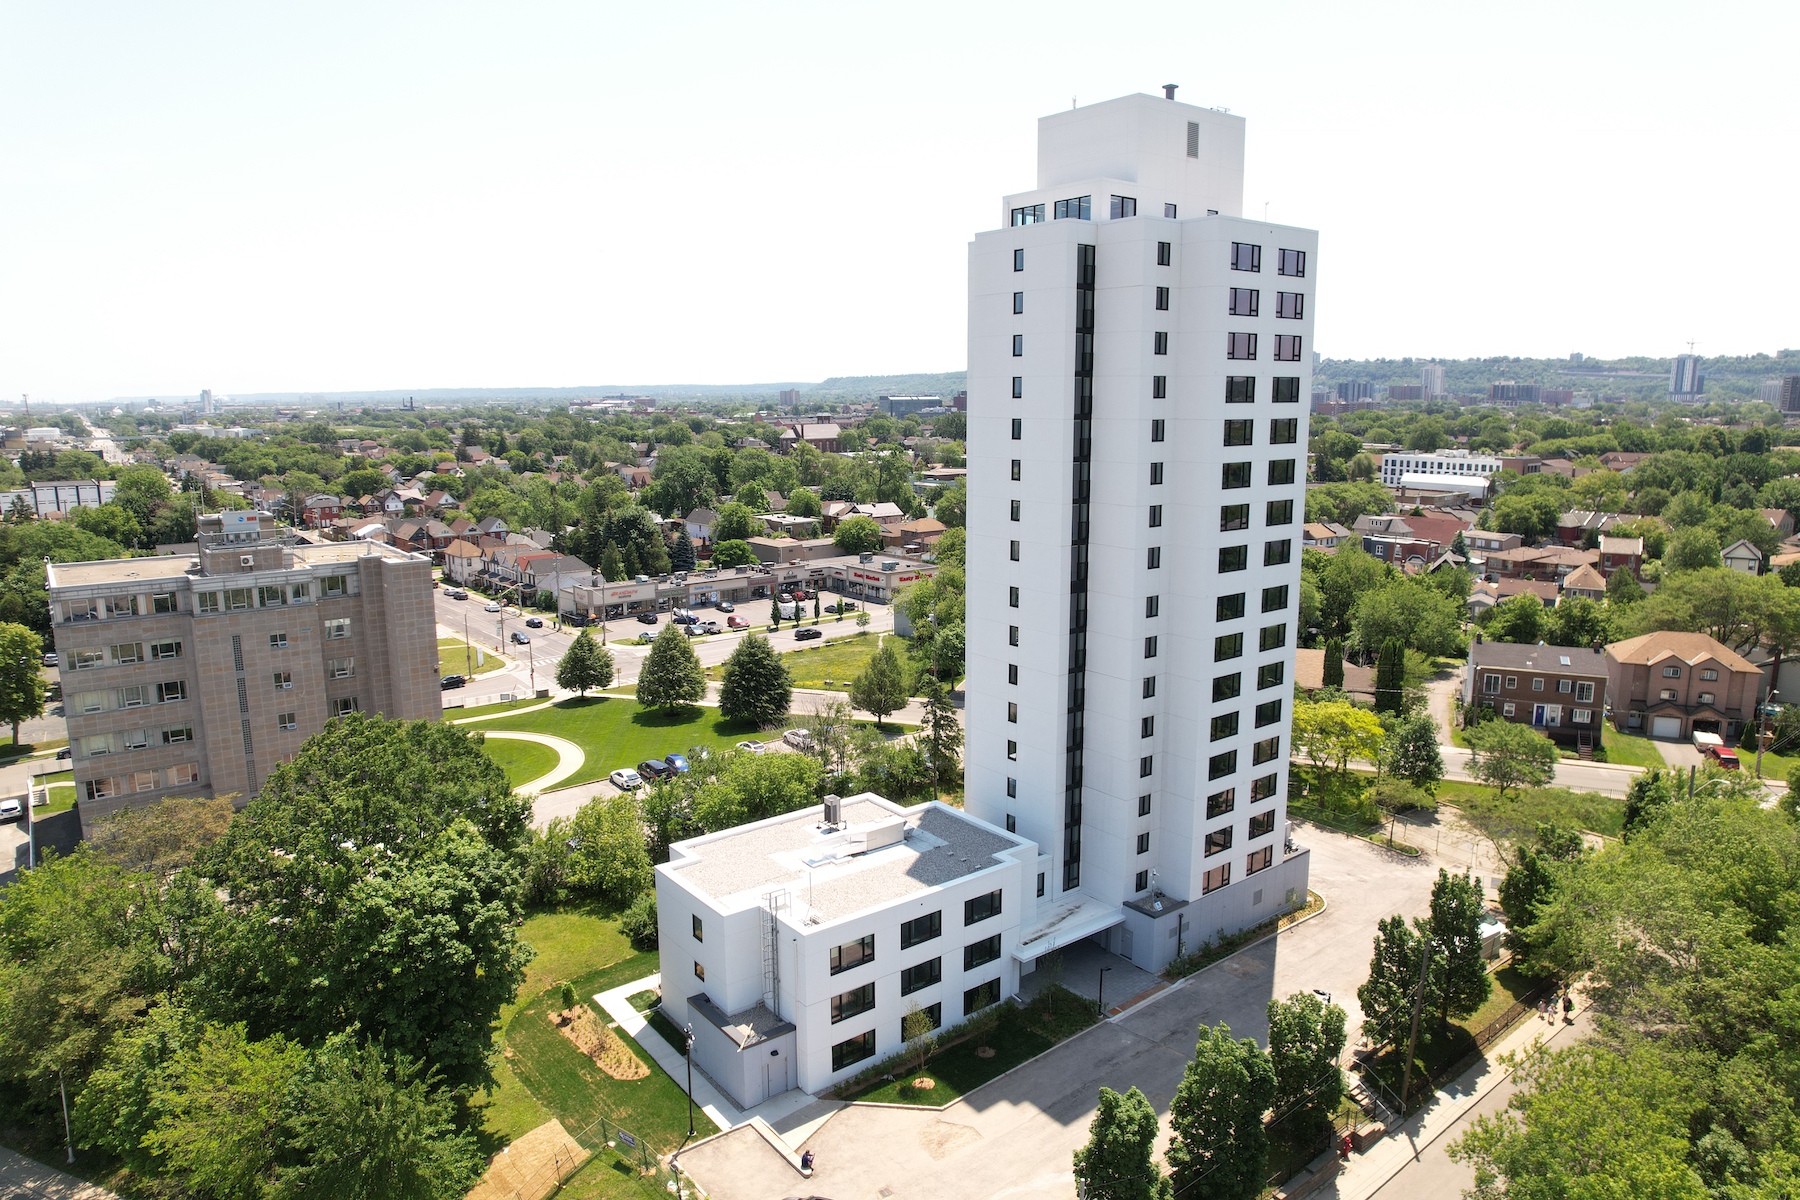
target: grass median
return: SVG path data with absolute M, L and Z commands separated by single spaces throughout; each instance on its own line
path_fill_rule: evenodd
M 721 753 L 742 740 L 764 736 L 752 722 L 723 720 L 717 708 L 684 707 L 668 712 L 646 708 L 621 696 L 563 700 L 545 708 L 506 716 L 465 727 L 470 732 L 509 730 L 550 734 L 577 743 L 585 753 L 583 767 L 562 786 L 571 786 L 604 778 L 614 769 L 635 766 L 638 762 L 703 746 Z

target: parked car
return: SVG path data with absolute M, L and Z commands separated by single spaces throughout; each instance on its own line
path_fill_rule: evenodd
M 688 760 L 684 755 L 677 753 L 672 753 L 665 756 L 664 762 L 669 767 L 672 774 L 686 774 L 691 768 Z
M 484 605 L 484 611 L 491 613 L 497 613 L 502 611 L 502 606 L 496 602 L 490 601 Z
M 837 612 L 846 612 L 855 610 L 858 606 L 853 602 L 845 600 L 830 606 L 826 606 L 824 611 L 836 613 Z
M 636 620 L 641 623 L 649 625 L 654 625 L 658 623 L 658 618 L 656 614 L 652 612 L 642 612 L 637 615 Z
M 666 761 L 655 759 L 648 759 L 637 765 L 637 772 L 644 780 L 655 780 L 670 776 L 675 773 Z
M 736 743 L 736 749 L 757 755 L 765 754 L 767 748 L 765 743 L 755 740 L 747 740 Z
M 646 632 L 641 634 L 635 639 L 638 644 L 647 645 L 654 643 L 656 636 Z
M 719 601 L 715 606 L 717 611 L 729 614 L 735 611 L 734 605 L 728 601 Z
M 461 589 L 451 589 L 444 592 L 447 597 L 454 600 L 468 600 L 468 593 Z
M 642 786 L 643 781 L 638 772 L 630 768 L 619 768 L 609 774 L 609 782 L 616 788 L 622 791 L 634 790 Z
M 809 627 L 796 630 L 794 637 L 794 641 L 802 641 L 819 639 L 823 637 L 823 631 L 815 627 Z
M 678 625 L 677 627 L 683 630 L 685 635 L 689 637 L 697 637 L 701 636 L 706 632 L 702 626 L 698 624 Z
M 802 750 L 810 750 L 813 745 L 813 740 L 809 731 L 802 729 L 790 729 L 783 734 L 783 742 L 791 747 Z
M 0 822 L 6 822 L 15 821 L 21 818 L 23 814 L 23 807 L 18 799 L 0 800 Z
M 709 635 L 721 632 L 721 627 L 716 621 L 706 621 L 695 627 L 701 632 Z
M 72 747 L 64 746 L 57 750 L 54 757 L 57 760 L 68 760 L 72 759 Z
M 466 683 L 466 677 L 460 674 L 452 674 L 441 677 L 441 690 L 449 690 L 464 687 Z
M 59 655 L 55 652 L 47 652 L 42 655 L 42 665 L 48 667 L 55 667 L 59 665 Z
M 749 627 L 749 622 L 746 618 L 735 615 L 728 617 L 727 624 L 728 628 L 737 629 L 745 629 Z
M 530 617 L 524 623 L 529 628 L 538 629 L 543 627 L 544 623 L 542 619 L 537 617 Z
M 698 622 L 699 618 L 689 611 L 681 610 L 672 617 L 672 621 L 677 624 L 693 624 Z

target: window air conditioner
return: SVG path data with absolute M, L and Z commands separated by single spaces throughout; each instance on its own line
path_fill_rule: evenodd
M 240 555 L 240 565 L 244 567 L 253 567 L 255 563 L 254 555 Z

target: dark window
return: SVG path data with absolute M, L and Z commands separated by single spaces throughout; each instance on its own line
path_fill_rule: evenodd
M 1053 213 L 1055 219 L 1074 219 L 1087 220 L 1091 219 L 1091 195 L 1055 201 Z
M 1237 360 L 1255 360 L 1257 356 L 1257 335 L 1253 333 L 1232 332 L 1228 334 L 1228 359 Z
M 1016 741 L 1008 739 L 1006 743 L 1006 756 L 1009 761 L 1016 761 L 1017 757 L 1017 745 Z
M 1170 291 L 1169 287 L 1157 287 L 1155 293 L 1155 309 L 1161 311 L 1169 310 Z
M 1292 484 L 1295 480 L 1295 460 L 1271 460 L 1268 465 L 1268 486 L 1276 486 Z
M 1151 422 L 1151 435 L 1150 440 L 1154 443 L 1159 443 L 1165 441 L 1165 423 L 1163 419 L 1153 419 Z
M 1300 400 L 1299 387 L 1300 381 L 1298 377 L 1283 377 L 1277 376 L 1272 379 L 1272 403 L 1296 403 Z
M 875 1052 L 875 1032 L 871 1030 L 836 1044 L 832 1048 L 832 1071 L 837 1071 L 874 1056 Z
M 1147 659 L 1158 657 L 1158 637 L 1155 635 L 1144 637 L 1144 652 L 1143 657 Z
M 1134 890 L 1140 892 L 1147 890 L 1149 885 L 1149 874 L 1148 870 L 1139 870 L 1134 877 Z
M 830 1023 L 838 1023 L 867 1011 L 875 1006 L 875 984 L 871 982 L 860 987 L 833 997 L 830 1008 Z
M 1015 647 L 1019 645 L 1019 626 L 1009 626 L 1009 644 Z
M 1225 635 L 1221 635 L 1215 638 L 1215 661 L 1227 661 L 1241 656 L 1243 651 L 1243 636 L 1240 632 Z
M 1270 527 L 1291 524 L 1293 520 L 1293 500 L 1272 500 L 1265 503 L 1265 524 Z
M 1162 524 L 1163 506 L 1159 504 L 1149 506 L 1148 519 L 1148 527 L 1153 528 L 1159 528 Z
M 1216 600 L 1215 620 L 1220 621 L 1234 620 L 1242 617 L 1245 612 L 1245 595 L 1241 593 L 1220 595 Z
M 1009 606 L 1015 608 L 1019 608 L 1020 598 L 1020 589 L 1015 586 L 1010 586 L 1008 590 L 1009 592 Z
M 1013 777 L 1006 777 L 1006 793 L 1009 798 L 1017 798 L 1017 780 Z M 1008 817 L 1009 822 L 1013 819 L 1010 813 Z
M 1301 362 L 1301 335 L 1283 335 L 1277 334 L 1275 338 L 1275 349 L 1274 360 L 1280 362 Z
M 1209 779 L 1215 779 L 1227 776 L 1235 772 L 1237 761 L 1237 752 L 1234 750 L 1211 756 L 1209 760 Z
M 1022 314 L 1024 310 L 1024 292 L 1015 292 L 1013 295 L 1013 308 L 1012 310 L 1014 314 Z
M 1010 520 L 1016 522 L 1021 519 L 1021 501 L 1015 499 L 1010 501 Z
M 934 939 L 941 935 L 941 910 L 926 914 L 903 923 L 900 932 L 900 949 L 906 949 L 918 944 Z
M 1162 266 L 1172 265 L 1172 243 L 1159 240 L 1157 244 L 1157 265 Z
M 1251 376 L 1226 376 L 1225 403 L 1252 403 L 1255 399 L 1255 378 Z
M 1233 270 L 1253 272 L 1260 272 L 1260 245 L 1233 242 L 1231 250 L 1231 266 Z
M 1020 547 L 1020 543 L 1017 539 L 1010 542 L 1010 560 L 1017 562 L 1021 560 Z
M 1248 838 L 1252 840 L 1272 833 L 1274 829 L 1275 815 L 1274 809 L 1265 812 L 1253 815 L 1248 824 Z
M 1022 248 L 1015 248 L 1013 260 L 1013 268 L 1015 272 L 1024 270 L 1024 252 Z
M 998 1002 L 1000 995 L 1000 980 L 996 978 L 965 991 L 963 1001 L 965 1017 Z
M 1016 459 L 1012 459 L 1010 465 L 1011 481 L 1020 481 L 1022 472 L 1022 460 Z
M 1252 782 L 1250 793 L 1250 798 L 1252 803 L 1272 797 L 1275 793 L 1277 785 L 1277 775 L 1271 774 L 1260 777 Z
M 1301 293 L 1277 292 L 1278 301 L 1276 314 L 1277 318 L 1294 319 L 1299 319 L 1303 318 L 1304 299 Z
M 1297 440 L 1297 418 L 1282 418 L 1271 420 L 1270 425 L 1270 444 L 1295 444 Z
M 1150 815 L 1152 808 L 1152 794 L 1143 794 L 1138 799 L 1138 816 L 1143 817 Z
M 1262 612 L 1280 611 L 1288 607 L 1288 585 L 1280 585 L 1263 589 L 1262 598 Z
M 1017 723 L 1018 719 L 1018 707 L 1016 702 L 1008 702 L 1007 707 L 1007 719 L 1009 723 Z
M 971 970 L 996 960 L 1001 957 L 1001 934 L 995 934 L 990 937 L 964 947 L 964 970 Z
M 1046 893 L 1046 873 L 1038 871 L 1036 879 L 1036 898 L 1043 898 Z
M 1217 677 L 1212 680 L 1212 698 L 1214 702 L 1220 702 L 1236 698 L 1241 692 L 1241 673 L 1233 673 Z
M 1218 552 L 1218 570 L 1220 574 L 1246 570 L 1248 562 L 1248 546 L 1239 546 L 1221 547 Z
M 1249 527 L 1249 504 L 1244 504 L 1221 506 L 1220 531 L 1225 532 L 1242 530 Z
M 1156 694 L 1156 676 L 1145 676 L 1142 681 L 1142 698 L 1148 699 L 1153 698 Z
M 835 974 L 851 969 L 873 960 L 875 939 L 872 933 L 856 941 L 833 947 L 830 952 L 830 973 Z
M 1119 219 L 1131 217 L 1137 215 L 1137 202 L 1135 198 L 1115 195 L 1110 198 L 1110 209 L 1109 214 L 1111 219 Z
M 1230 288 L 1229 294 L 1228 314 L 1233 316 L 1254 317 L 1259 316 L 1259 293 L 1258 289 L 1240 288 Z
M 1224 445 L 1228 447 L 1253 445 L 1253 421 L 1248 419 L 1235 419 L 1224 421 Z
M 1012 379 L 1012 398 L 1022 398 L 1023 387 L 1022 386 L 1022 377 L 1014 376 Z
M 1265 543 L 1264 565 L 1269 566 L 1285 564 L 1291 560 L 1292 541 L 1287 539 L 1269 541 Z
M 1177 205 L 1173 203 L 1164 203 L 1164 217 L 1168 219 L 1175 219 L 1177 216 Z
M 1299 277 L 1305 277 L 1305 270 L 1306 252 L 1297 250 L 1282 249 L 1279 253 L 1280 262 L 1279 267 L 1279 273 L 1284 276 Z
M 1287 624 L 1278 624 L 1261 628 L 1259 635 L 1259 648 L 1262 652 L 1282 647 L 1286 644 L 1287 636 Z
M 1262 665 L 1258 670 L 1256 687 L 1260 690 L 1281 685 L 1284 681 L 1284 663 L 1277 662 Z
M 1158 616 L 1160 611 L 1160 598 L 1157 594 L 1146 597 L 1145 606 L 1146 610 L 1145 614 L 1146 618 L 1154 618 Z
M 1210 740 L 1215 741 L 1237 735 L 1239 726 L 1239 714 L 1235 711 L 1214 716 L 1210 723 Z
M 1164 464 L 1161 462 L 1154 462 L 1150 464 L 1150 484 L 1154 486 L 1163 484 Z
M 1206 815 L 1208 819 L 1216 818 L 1232 812 L 1235 806 L 1235 788 L 1229 788 L 1213 794 L 1207 798 L 1207 808 Z
M 1147 569 L 1160 569 L 1161 547 L 1149 547 L 1147 553 Z
M 1022 418 L 1013 418 L 1011 422 L 1011 440 L 1022 440 Z
M 1144 756 L 1140 758 L 1140 778 L 1145 778 L 1150 777 L 1153 773 L 1153 756 Z
M 1272 737 L 1253 744 L 1252 765 L 1259 765 L 1276 760 L 1280 754 L 1280 737 Z
M 1222 464 L 1221 489 L 1245 488 L 1251 486 L 1251 464 L 1247 462 Z
M 1154 736 L 1154 715 L 1147 715 L 1140 718 L 1140 740 Z
M 1153 378 L 1153 399 L 1167 399 L 1167 377 L 1163 375 L 1155 375 Z
M 1014 334 L 1012 340 L 1012 356 L 1018 357 L 1023 355 L 1023 338 L 1022 334 Z
M 1205 856 L 1212 856 L 1230 849 L 1232 845 L 1234 831 L 1231 826 L 1227 826 L 1210 832 L 1205 835 L 1204 850 Z
M 922 1007 L 919 1011 L 929 1019 L 931 1029 L 935 1030 L 942 1027 L 942 1002 L 935 1002 L 930 1005 Z M 901 1029 L 900 1041 L 905 1042 L 904 1029 Z
M 1150 848 L 1150 832 L 1141 832 L 1137 835 L 1136 852 L 1140 854 L 1148 853 Z
M 1000 914 L 1002 907 L 1002 890 L 996 889 L 988 893 L 966 900 L 964 906 L 965 926 L 980 922 Z
M 704 942 L 704 931 L 702 918 L 695 914 L 692 918 L 692 935 L 695 941 Z
M 1168 351 L 1168 334 L 1164 331 L 1156 331 L 1153 336 L 1153 354 L 1158 355 L 1166 355 Z
M 1045 206 L 1041 204 L 1011 209 L 1011 225 L 1015 227 L 1044 222 L 1045 217 Z M 1020 263 L 1022 259 L 1022 250 L 1015 250 L 1015 265 Z M 1016 265 L 1015 270 L 1020 268 Z
M 1257 705 L 1255 711 L 1255 725 L 1259 728 L 1278 722 L 1281 718 L 1283 701 L 1276 699 Z

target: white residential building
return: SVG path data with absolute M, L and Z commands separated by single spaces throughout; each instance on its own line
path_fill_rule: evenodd
M 1400 486 L 1409 477 L 1424 477 L 1431 482 L 1443 482 L 1446 476 L 1458 483 L 1476 479 L 1484 481 L 1503 468 L 1497 457 L 1461 449 L 1448 449 L 1429 452 L 1409 451 L 1392 451 L 1383 454 L 1380 467 L 1382 485 L 1390 487 Z
M 1435 362 L 1421 366 L 1421 376 L 1422 390 L 1427 399 L 1439 399 L 1447 396 L 1445 370 L 1444 366 Z
M 1317 233 L 1242 217 L 1244 119 L 1167 99 L 1136 94 L 1039 119 L 1037 187 L 1002 200 L 1000 229 L 976 235 L 970 249 L 969 307 L 967 812 L 1032 840 L 1041 850 L 1017 956 L 1026 971 L 1042 953 L 1088 936 L 1149 970 L 1220 932 L 1250 926 L 1305 896 L 1309 855 L 1285 850 L 1290 717 L 1315 293 Z
M 1027 841 L 937 802 L 909 809 L 867 793 L 678 843 L 655 872 L 663 1010 L 677 1025 L 693 1027 L 695 1062 L 743 1108 L 796 1086 L 816 1094 L 903 1048 L 901 1021 L 913 1003 L 940 1025 L 958 1025 L 971 1013 L 1017 992 L 1020 919 L 1032 903 L 1027 886 L 1037 849 Z

